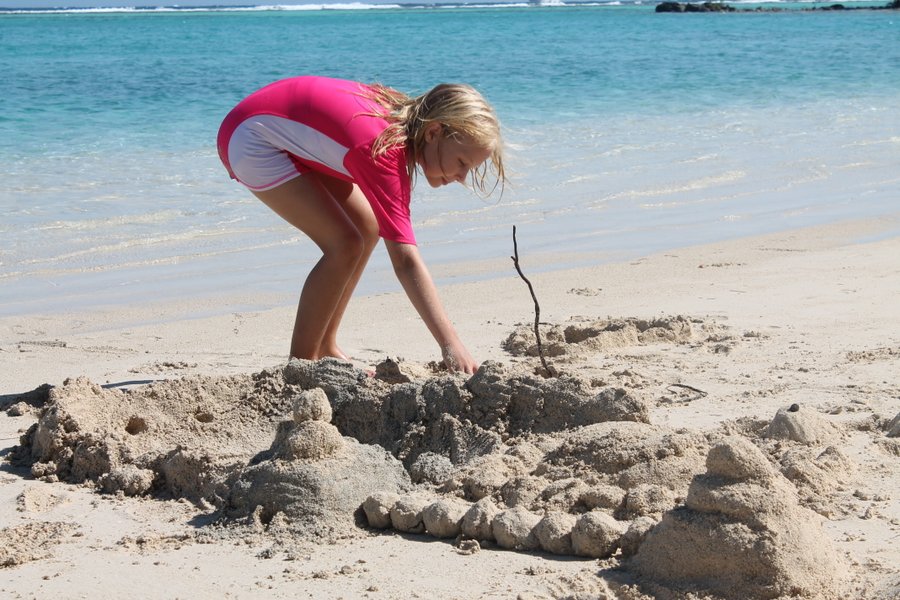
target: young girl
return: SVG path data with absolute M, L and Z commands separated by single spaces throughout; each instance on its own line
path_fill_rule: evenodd
M 422 96 L 411 97 L 386 87 L 320 77 L 295 77 L 270 84 L 241 101 L 226 117 L 218 133 L 218 154 L 231 175 L 285 220 L 309 236 L 323 254 L 308 276 L 301 294 L 290 348 L 290 356 L 315 360 L 326 356 L 347 359 L 335 340 L 344 311 L 379 238 L 383 238 L 396 275 L 413 305 L 440 346 L 446 367 L 472 374 L 478 365 L 460 340 L 441 303 L 429 273 L 417 249 L 410 218 L 410 192 L 417 168 L 433 188 L 471 178 L 474 187 L 485 192 L 488 162 L 499 184 L 505 183 L 499 122 L 492 108 L 477 91 L 467 85 L 441 84 Z

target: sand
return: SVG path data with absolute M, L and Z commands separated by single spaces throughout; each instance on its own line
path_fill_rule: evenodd
M 433 343 L 401 293 L 356 298 L 348 313 L 342 344 L 355 361 L 284 361 L 292 308 L 225 312 L 247 300 L 239 297 L 0 319 L 0 424 L 3 441 L 0 594 L 9 597 L 115 597 L 125 588 L 156 598 L 742 598 L 900 598 L 900 304 L 900 244 L 894 220 L 841 224 L 699 247 L 572 271 L 529 274 L 541 303 L 543 350 L 558 376 L 543 377 L 535 346 L 532 299 L 510 265 L 510 277 L 445 287 L 441 294 L 461 334 L 484 365 L 473 377 L 447 373 L 436 366 Z M 520 260 L 527 273 L 527 249 L 520 243 Z M 391 314 L 390 321 L 372 323 L 372 315 Z

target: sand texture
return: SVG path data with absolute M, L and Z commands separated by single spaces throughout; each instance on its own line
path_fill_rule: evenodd
M 542 348 L 556 375 L 548 377 L 541 367 L 527 293 L 516 278 L 445 288 L 446 303 L 483 366 L 472 376 L 448 373 L 435 364 L 430 341 L 400 294 L 356 299 L 346 320 L 353 362 L 280 359 L 290 311 L 281 309 L 189 320 L 172 304 L 152 320 L 146 312 L 2 320 L 3 424 L 7 449 L 0 484 L 4 499 L 0 592 L 5 596 L 114 597 L 122 585 L 140 586 L 146 597 L 648 599 L 900 599 L 900 305 L 899 239 L 850 243 L 884 229 L 885 223 L 855 223 L 684 250 L 621 264 L 534 276 L 543 310 Z M 393 314 L 393 323 L 371 323 L 370 314 Z

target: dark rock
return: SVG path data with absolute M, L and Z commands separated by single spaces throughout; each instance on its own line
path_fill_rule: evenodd
M 678 2 L 665 1 L 661 3 L 656 6 L 655 12 L 659 13 L 666 12 L 685 12 L 685 5 Z
M 665 1 L 656 6 L 656 12 L 676 12 L 680 13 L 685 12 L 735 12 L 735 8 L 722 2 L 684 3 Z

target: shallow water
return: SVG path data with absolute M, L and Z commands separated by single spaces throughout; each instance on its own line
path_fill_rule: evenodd
M 317 256 L 314 246 L 228 179 L 215 154 L 215 133 L 222 116 L 244 95 L 277 78 L 309 72 L 379 82 L 417 93 L 442 80 L 462 80 L 478 86 L 495 105 L 504 123 L 513 181 L 501 197 L 481 200 L 463 188 L 432 190 L 420 184 L 413 200 L 414 225 L 424 255 L 432 265 L 507 258 L 512 250 L 511 227 L 517 224 L 520 252 L 536 269 L 561 268 L 598 260 L 614 260 L 681 246 L 846 219 L 897 214 L 900 183 L 900 63 L 894 59 L 900 24 L 895 11 L 749 13 L 724 15 L 656 15 L 650 5 L 346 10 L 0 14 L 0 169 L 0 237 L 0 314 L 32 313 L 136 301 L 217 294 L 235 289 L 293 294 Z M 359 291 L 399 290 L 383 252 L 377 252 Z

